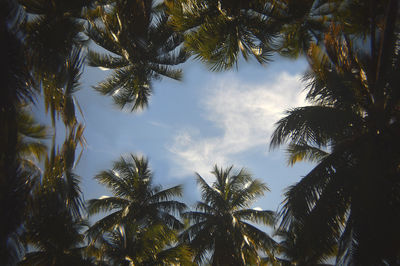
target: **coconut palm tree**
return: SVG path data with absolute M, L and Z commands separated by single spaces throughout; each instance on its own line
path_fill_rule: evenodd
M 155 224 L 144 228 L 134 223 L 127 224 L 118 226 L 102 238 L 98 243 L 99 257 L 104 261 L 106 261 L 112 265 L 182 265 L 193 265 L 192 260 L 192 254 L 188 247 L 182 244 L 178 244 L 178 233 L 174 230 L 162 224 Z
M 210 186 L 201 176 L 197 174 L 197 181 L 201 188 L 202 196 L 202 201 L 196 204 L 196 211 L 190 211 L 183 214 L 183 217 L 187 219 L 191 222 L 190 227 L 183 232 L 181 236 L 182 240 L 188 243 L 195 253 L 195 263 L 204 262 L 209 252 L 211 255 L 211 265 L 243 265 L 256 264 L 260 262 L 259 251 L 271 254 L 276 245 L 275 241 L 265 233 L 250 223 L 259 223 L 270 226 L 274 225 L 275 220 L 275 216 L 274 212 L 254 209 L 249 209 L 251 203 L 257 198 L 263 195 L 264 191 L 268 190 L 267 186 L 258 180 L 253 178 L 246 170 L 242 169 L 238 173 L 234 173 L 231 166 L 224 170 L 215 166 L 212 173 L 217 180 Z
M 30 213 L 27 218 L 25 224 L 25 232 L 22 237 L 25 243 L 30 246 L 31 251 L 26 254 L 18 265 L 92 265 L 90 259 L 84 258 L 85 237 L 83 233 L 84 229 L 88 227 L 88 223 L 79 217 L 73 215 L 61 195 L 55 188 L 48 184 L 54 180 L 44 180 L 34 191 L 33 198 L 30 204 Z M 62 184 L 64 187 L 68 184 Z
M 182 187 L 179 185 L 163 190 L 161 186 L 154 186 L 152 182 L 153 176 L 148 166 L 148 162 L 145 158 L 136 156 L 132 154 L 126 158 L 122 157 L 114 163 L 113 169 L 101 172 L 95 178 L 102 184 L 108 187 L 114 196 L 104 196 L 98 199 L 92 199 L 88 201 L 88 210 L 89 216 L 103 212 L 111 212 L 104 217 L 93 224 L 88 231 L 88 235 L 95 241 L 106 232 L 112 231 L 115 226 L 133 223 L 143 227 L 147 227 L 154 224 L 163 224 L 172 229 L 181 229 L 184 225 L 173 215 L 180 212 L 187 208 L 185 204 L 172 199 L 175 197 L 180 197 L 182 192 Z
M 45 163 L 43 175 L 38 183 L 33 188 L 31 197 L 28 198 L 28 207 L 26 213 L 22 237 L 24 244 L 30 247 L 29 251 L 18 265 L 93 265 L 90 258 L 86 258 L 84 253 L 85 245 L 83 230 L 88 227 L 88 223 L 82 218 L 84 204 L 83 203 L 83 197 L 79 187 L 79 177 L 73 173 L 76 146 L 80 140 L 82 130 L 77 130 L 74 135 L 67 136 L 62 149 L 56 153 L 54 145 Z
M 279 23 L 270 16 L 275 8 L 271 1 L 265 0 L 250 1 L 236 0 L 223 0 L 219 1 L 203 0 L 171 0 L 165 1 L 172 16 L 171 23 L 177 31 L 183 32 L 185 37 L 185 47 L 197 58 L 209 64 L 211 70 L 223 70 L 231 68 L 236 65 L 240 55 L 245 59 L 253 58 L 262 63 L 268 62 L 271 58 L 271 47 L 273 39 L 279 31 Z
M 84 17 L 86 12 L 90 9 L 93 2 L 92 0 L 55 1 L 43 0 L 20 0 L 19 3 L 28 15 L 23 25 L 26 45 L 26 60 L 35 79 L 35 87 L 43 93 L 46 112 L 50 112 L 53 126 L 55 126 L 55 121 L 61 116 L 63 124 L 67 127 L 73 127 L 77 122 L 75 111 L 76 107 L 80 108 L 74 94 L 79 88 L 79 81 L 83 67 L 83 55 L 82 50 L 85 46 L 87 40 L 83 36 L 84 26 Z
M 271 146 L 278 146 L 289 141 L 292 162 L 310 158 L 318 162 L 316 167 L 299 182 L 288 189 L 282 212 L 282 228 L 288 229 L 295 220 L 303 225 L 296 244 L 304 250 L 313 253 L 314 258 L 331 253 L 335 242 L 339 245 L 338 263 L 349 265 L 379 265 L 383 263 L 394 264 L 399 263 L 400 231 L 396 225 L 400 222 L 400 202 L 399 197 L 400 187 L 398 167 L 400 161 L 399 152 L 400 144 L 396 136 L 400 133 L 399 116 L 399 94 L 397 89 L 400 84 L 396 74 L 399 70 L 399 18 L 397 12 L 398 1 L 384 1 L 379 5 L 385 5 L 386 12 L 375 16 L 369 23 L 372 29 L 368 38 L 369 47 L 357 45 L 363 42 L 359 40 L 352 41 L 344 31 L 343 27 L 333 26 L 330 33 L 325 36 L 324 50 L 314 45 L 309 54 L 310 70 L 306 77 L 309 84 L 308 98 L 313 105 L 298 108 L 288 111 L 287 116 L 280 120 L 272 137 Z
M 87 31 L 87 35 L 98 45 L 107 50 L 107 54 L 101 53 L 96 50 L 91 50 L 88 55 L 88 65 L 96 67 L 100 67 L 114 70 L 112 74 L 104 81 L 95 86 L 96 90 L 105 95 L 112 96 L 116 104 L 122 108 L 127 107 L 133 111 L 146 107 L 152 91 L 152 81 L 164 77 L 180 80 L 182 71 L 173 67 L 186 61 L 187 56 L 184 50 L 180 48 L 182 41 L 181 35 L 173 31 L 167 22 L 169 18 L 162 3 L 156 5 L 153 0 L 130 1 L 122 0 L 116 0 L 104 6 L 99 6 L 89 17 L 90 26 Z

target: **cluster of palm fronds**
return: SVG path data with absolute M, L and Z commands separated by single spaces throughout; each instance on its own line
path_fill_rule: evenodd
M 13 266 L 18 260 L 21 265 L 140 265 L 208 263 L 215 265 L 275 264 L 318 265 L 334 255 L 339 265 L 400 265 L 400 75 L 400 24 L 398 0 L 164 0 L 3 0 L 0 4 L 0 39 L 2 44 L 0 112 L 0 218 L 0 263 Z M 94 88 L 101 93 L 111 96 L 117 105 L 134 111 L 147 106 L 152 92 L 152 81 L 164 77 L 180 80 L 182 70 L 175 68 L 192 56 L 208 64 L 211 70 L 225 70 L 236 66 L 241 57 L 247 60 L 253 58 L 261 64 L 269 62 L 274 54 L 293 57 L 306 56 L 310 67 L 305 77 L 310 105 L 287 111 L 287 115 L 277 122 L 271 141 L 271 148 L 287 144 L 290 165 L 302 160 L 310 160 L 316 163 L 315 168 L 286 192 L 277 234 L 284 240 L 279 244 L 248 222 L 272 225 L 277 221 L 272 212 L 248 209 L 250 203 L 267 189 L 263 183 L 253 179 L 245 170 L 234 174 L 231 169 L 213 169 L 217 181 L 211 186 L 198 176 L 203 198 L 194 211 L 187 211 L 186 206 L 175 199 L 183 193 L 180 186 L 164 190 L 151 184 L 152 176 L 145 159 L 133 156 L 116 162 L 112 170 L 103 172 L 95 178 L 111 189 L 113 196 L 89 201 L 87 213 L 91 215 L 105 211 L 107 215 L 90 226 L 86 220 L 86 209 L 74 169 L 85 146 L 83 115 L 74 93 L 80 89 L 79 81 L 86 57 L 89 65 L 113 70 L 111 75 Z M 43 102 L 52 119 L 52 130 L 34 121 L 30 109 L 38 100 Z M 55 132 L 60 132 L 59 120 L 65 129 L 65 140 L 59 144 Z M 42 140 L 52 135 L 54 139 L 49 150 Z M 260 252 L 266 252 L 266 258 L 260 258 Z

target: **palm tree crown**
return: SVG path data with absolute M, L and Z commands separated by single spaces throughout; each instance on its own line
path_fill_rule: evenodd
M 184 225 L 172 214 L 179 213 L 185 209 L 186 205 L 171 198 L 181 196 L 182 188 L 180 185 L 163 190 L 161 186 L 153 186 L 152 181 L 153 176 L 148 166 L 148 160 L 131 154 L 128 158 L 121 157 L 119 161 L 115 162 L 112 170 L 103 171 L 95 177 L 99 182 L 107 186 L 115 196 L 89 200 L 88 205 L 88 211 L 90 215 L 105 212 L 113 211 L 112 213 L 99 220 L 88 230 L 89 236 L 95 240 L 105 232 L 109 231 L 118 225 L 122 225 L 134 223 L 144 227 L 159 223 L 164 224 L 173 229 L 180 229 Z
M 182 244 L 178 244 L 178 235 L 177 231 L 169 228 L 162 224 L 157 224 L 142 228 L 137 224 L 130 223 L 123 226 L 119 226 L 114 229 L 106 236 L 101 239 L 100 248 L 101 256 L 103 260 L 110 262 L 114 265 L 145 265 L 192 265 L 192 254 L 187 245 Z
M 166 0 L 169 11 L 172 15 L 171 24 L 179 31 L 184 32 L 185 38 L 185 47 L 198 58 L 209 64 L 212 70 L 223 70 L 231 68 L 236 64 L 240 54 L 246 60 L 252 57 L 261 63 L 269 62 L 271 54 L 271 46 L 273 39 L 278 31 L 277 25 L 270 15 L 274 6 L 266 0 L 253 1 L 231 0 L 212 1 L 208 0 Z
M 167 23 L 169 16 L 165 13 L 163 4 L 154 5 L 154 0 L 136 1 L 130 1 L 116 0 L 106 6 L 99 6 L 89 19 L 90 25 L 87 34 L 96 44 L 107 50 L 110 54 L 103 54 L 91 49 L 88 55 L 89 65 L 96 67 L 101 67 L 114 70 L 112 74 L 104 81 L 99 84 L 94 88 L 103 94 L 112 96 L 116 104 L 122 108 L 129 107 L 133 111 L 147 106 L 149 97 L 152 92 L 152 80 L 166 77 L 178 80 L 181 78 L 181 70 L 170 68 L 186 61 L 186 52 L 179 47 L 183 40 L 180 34 L 173 31 Z
M 260 259 L 257 252 L 260 250 L 264 252 L 268 252 L 275 247 L 275 241 L 266 234 L 246 221 L 268 225 L 273 225 L 275 220 L 274 212 L 251 209 L 245 209 L 258 197 L 262 196 L 267 189 L 266 185 L 256 179 L 254 180 L 248 172 L 243 169 L 236 174 L 234 174 L 231 167 L 223 170 L 215 166 L 213 173 L 217 179 L 211 187 L 207 183 L 201 176 L 197 174 L 197 181 L 201 188 L 202 194 L 202 202 L 198 202 L 196 206 L 196 211 L 190 211 L 183 214 L 185 218 L 189 219 L 191 225 L 181 236 L 183 240 L 189 242 L 195 253 L 195 262 L 199 262 L 204 261 L 208 251 L 213 255 L 211 259 L 213 265 L 244 265 L 258 263 Z
M 28 199 L 28 207 L 25 216 L 24 231 L 22 237 L 24 244 L 32 247 L 19 264 L 24 265 L 91 265 L 90 260 L 85 258 L 83 253 L 85 244 L 83 230 L 89 225 L 82 217 L 84 209 L 83 198 L 79 185 L 79 177 L 73 173 L 73 166 L 75 162 L 75 147 L 80 138 L 75 134 L 67 137 L 61 150 L 56 154 L 54 145 L 45 163 L 45 169 L 40 181 L 33 187 L 32 194 Z

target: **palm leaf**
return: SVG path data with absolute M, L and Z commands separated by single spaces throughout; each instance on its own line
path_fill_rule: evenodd
M 87 210 L 89 215 L 97 214 L 98 213 L 111 211 L 117 209 L 124 209 L 129 203 L 129 201 L 118 197 L 103 197 L 105 198 L 96 199 L 92 199 L 88 201 L 87 206 L 88 204 Z
M 289 144 L 287 151 L 288 155 L 288 164 L 292 166 L 293 165 L 298 162 L 303 161 L 319 162 L 325 158 L 328 154 L 327 152 L 315 147 L 305 144 Z

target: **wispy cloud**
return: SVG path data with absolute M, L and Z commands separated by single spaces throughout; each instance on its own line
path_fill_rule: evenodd
M 285 110 L 305 104 L 302 89 L 303 85 L 300 80 L 301 76 L 281 73 L 275 79 L 263 84 L 251 85 L 240 79 L 225 78 L 213 82 L 213 86 L 206 89 L 205 97 L 201 103 L 205 112 L 205 118 L 210 121 L 213 125 L 221 130 L 222 134 L 212 137 L 203 136 L 200 128 L 185 128 L 179 129 L 172 143 L 169 147 L 175 165 L 172 171 L 175 176 L 191 175 L 195 171 L 203 175 L 207 175 L 214 164 L 225 166 L 236 163 L 235 156 L 261 145 L 267 146 L 271 134 L 274 128 L 274 124 L 282 117 Z

